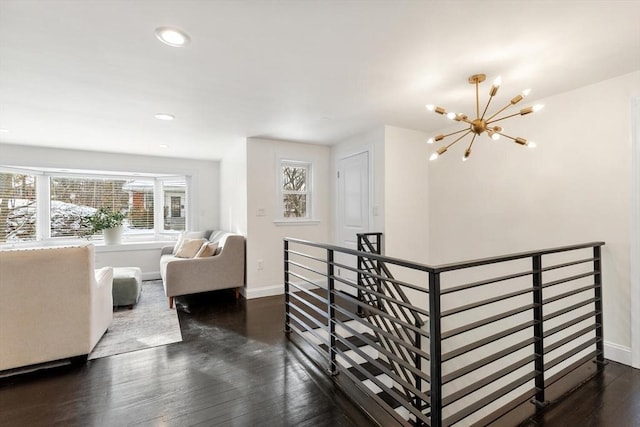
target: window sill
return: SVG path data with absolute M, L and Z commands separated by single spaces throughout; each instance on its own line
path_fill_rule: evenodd
M 289 219 L 291 220 L 284 219 L 280 219 L 278 220 L 274 220 L 274 224 L 277 226 L 285 226 L 308 225 L 318 225 L 320 222 L 320 220 L 312 219 Z

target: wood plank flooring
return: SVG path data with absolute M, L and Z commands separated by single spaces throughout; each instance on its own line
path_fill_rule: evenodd
M 374 425 L 298 348 L 287 340 L 283 333 L 283 297 L 274 297 L 236 301 L 232 290 L 177 299 L 183 310 L 179 311 L 183 342 L 90 361 L 81 366 L 64 366 L 0 380 L 0 426 L 306 426 L 369 426 Z M 521 426 L 570 426 L 613 427 L 640 426 L 640 371 L 610 362 L 604 372 L 558 403 L 551 405 L 542 413 L 526 419 Z M 511 425 L 519 425 L 524 416 Z

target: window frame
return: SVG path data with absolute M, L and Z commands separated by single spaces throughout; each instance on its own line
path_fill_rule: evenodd
M 179 234 L 181 230 L 165 230 L 164 215 L 164 181 L 183 181 L 185 188 L 185 217 L 185 231 L 190 226 L 192 206 L 189 202 L 191 180 L 188 174 L 161 174 L 128 172 L 124 173 L 94 170 L 73 171 L 65 169 L 8 166 L 0 165 L 0 172 L 6 173 L 32 175 L 36 178 L 36 236 L 33 240 L 0 242 L 0 246 L 27 245 L 37 243 L 52 243 L 75 242 L 85 240 L 80 237 L 69 236 L 51 237 L 51 177 L 60 178 L 130 180 L 145 180 L 153 183 L 154 207 L 154 219 L 153 228 L 140 232 L 124 232 L 123 237 L 123 242 L 128 243 L 166 240 L 174 238 Z M 90 236 L 92 243 L 101 244 L 104 240 L 101 235 Z
M 314 215 L 314 188 L 313 181 L 314 173 L 313 162 L 305 160 L 296 160 L 288 158 L 280 158 L 277 163 L 276 168 L 277 193 L 276 208 L 276 213 L 274 221 L 277 224 L 296 224 L 315 223 L 319 222 Z M 306 191 L 302 192 L 292 191 L 288 191 L 284 189 L 284 177 L 282 172 L 283 168 L 288 166 L 306 169 L 306 181 L 305 183 Z M 288 194 L 306 194 L 306 209 L 305 216 L 297 217 L 286 217 L 284 214 L 285 209 L 284 202 L 284 197 Z

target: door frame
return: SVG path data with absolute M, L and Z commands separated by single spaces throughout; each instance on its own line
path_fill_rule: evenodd
M 334 166 L 333 176 L 335 180 L 334 189 L 335 198 L 334 209 L 335 220 L 334 231 L 334 236 L 335 244 L 339 246 L 341 241 L 343 241 L 342 230 L 342 225 L 340 221 L 339 190 L 340 181 L 337 178 L 337 174 L 339 170 L 339 165 L 341 161 L 347 158 L 362 154 L 367 153 L 368 167 L 368 208 L 368 227 L 370 232 L 374 224 L 374 217 L 373 213 L 374 199 L 374 170 L 373 172 L 374 162 L 373 155 L 374 155 L 372 146 L 368 146 L 348 151 L 336 158 Z
M 630 279 L 631 312 L 630 317 L 631 342 L 632 356 L 632 366 L 635 368 L 640 368 L 640 97 L 633 97 L 631 101 L 631 156 L 632 160 L 631 171 L 631 206 Z

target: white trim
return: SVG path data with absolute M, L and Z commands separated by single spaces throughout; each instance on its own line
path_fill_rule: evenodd
M 254 288 L 242 288 L 241 291 L 242 295 L 247 299 L 251 299 L 264 297 L 275 296 L 284 294 L 284 284 L 279 284 L 277 285 Z M 309 290 L 319 288 L 326 288 L 326 281 L 320 280 L 315 280 L 313 285 L 306 282 L 295 282 L 296 286 Z M 292 288 L 293 293 L 298 291 L 294 288 Z
M 613 343 L 605 341 L 604 346 L 605 358 L 612 361 L 627 365 L 631 365 L 632 356 L 632 352 L 630 348 Z
M 630 308 L 631 354 L 631 365 L 635 368 L 640 368 L 640 97 L 634 97 L 631 101 L 631 157 L 632 161 L 631 170 L 631 188 L 630 261 L 630 297 L 631 301 Z
M 275 225 L 280 226 L 284 226 L 307 225 L 316 225 L 320 223 L 320 220 L 312 219 L 293 219 L 289 220 L 283 219 L 279 219 L 273 221 Z
M 303 159 L 292 159 L 288 157 L 279 157 L 277 163 L 276 169 L 277 189 L 276 195 L 277 199 L 275 204 L 277 210 L 274 221 L 276 224 L 308 222 L 314 222 L 319 221 L 315 219 L 314 186 L 314 165 L 312 161 Z M 285 193 L 283 188 L 284 184 L 281 170 L 283 166 L 288 166 L 306 168 L 306 190 L 304 193 L 306 196 L 306 213 L 304 217 L 295 217 L 291 218 L 283 216 L 283 197 Z
M 151 272 L 143 272 L 142 275 L 142 279 L 143 281 L 152 280 L 157 280 L 161 279 L 161 275 L 160 271 L 155 271 Z

